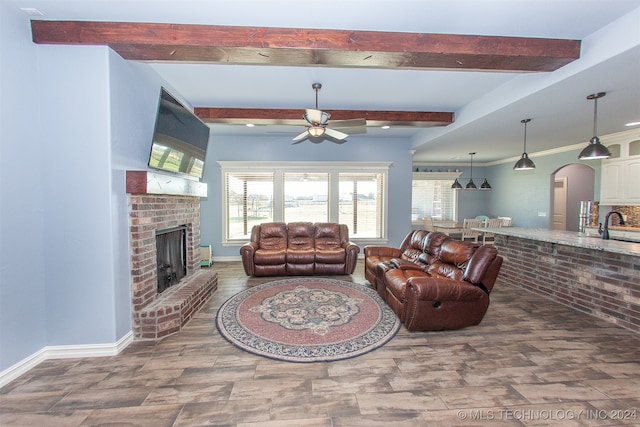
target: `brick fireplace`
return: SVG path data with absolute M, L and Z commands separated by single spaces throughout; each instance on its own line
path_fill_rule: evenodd
M 177 332 L 185 325 L 209 298 L 217 288 L 217 274 L 211 269 L 200 269 L 200 197 L 206 194 L 206 184 L 174 177 L 142 171 L 127 171 L 127 192 L 129 196 L 130 250 L 131 256 L 131 284 L 133 327 L 134 336 L 138 339 L 158 339 Z M 186 275 L 179 283 L 158 294 L 157 289 L 156 232 L 174 227 L 184 227 L 186 240 Z M 172 185 L 166 186 L 169 181 Z

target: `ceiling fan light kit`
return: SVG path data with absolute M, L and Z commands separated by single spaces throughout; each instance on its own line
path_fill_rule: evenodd
M 532 119 L 524 119 L 520 122 L 524 124 L 524 144 L 522 157 L 519 159 L 513 167 L 514 170 L 528 170 L 535 169 L 535 165 L 533 161 L 528 157 L 526 150 L 526 131 L 527 125 Z
M 584 160 L 605 159 L 611 157 L 611 153 L 608 148 L 601 143 L 597 135 L 597 100 L 606 95 L 606 92 L 599 92 L 601 93 L 592 94 L 587 96 L 587 100 L 594 100 L 594 115 L 593 136 L 590 141 L 589 145 L 582 150 L 578 157 L 580 160 Z
M 315 109 L 306 109 L 303 117 L 309 124 L 306 130 L 293 138 L 293 144 L 297 144 L 311 137 L 311 142 L 316 143 L 322 142 L 322 138 L 327 137 L 334 142 L 340 144 L 344 143 L 349 135 L 343 132 L 327 127 L 331 117 L 330 113 L 318 109 L 318 92 L 322 87 L 322 83 L 313 83 L 312 88 L 315 92 L 316 100 L 315 105 Z M 366 126 L 366 119 L 352 119 L 350 120 L 345 120 L 333 123 L 342 123 L 351 127 L 362 127 Z

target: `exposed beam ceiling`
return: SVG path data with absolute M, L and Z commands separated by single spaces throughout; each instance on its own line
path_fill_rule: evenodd
M 388 32 L 252 27 L 241 27 L 113 22 L 45 21 L 32 21 L 33 41 L 42 44 L 108 45 L 125 59 L 158 62 L 198 62 L 248 65 L 317 66 L 360 68 L 482 70 L 517 72 L 553 71 L 579 58 L 580 54 L 580 41 L 555 39 Z M 229 108 L 196 108 L 196 114 L 207 123 L 241 124 L 305 125 L 299 109 Z M 369 127 L 386 125 L 420 127 L 445 126 L 454 122 L 454 114 L 450 112 L 331 110 L 332 118 L 338 120 L 365 118 Z
M 127 60 L 157 61 L 216 62 L 231 64 L 316 66 L 413 69 L 420 68 L 462 70 L 493 70 L 530 72 L 553 71 L 579 58 L 581 41 L 576 40 L 464 35 L 284 28 L 212 26 L 146 23 L 55 21 L 32 21 L 33 41 L 42 44 L 67 44 L 108 45 Z
M 302 109 L 264 109 L 242 108 L 209 108 L 195 107 L 195 114 L 206 123 L 245 124 L 264 124 L 302 126 L 309 125 L 302 117 Z M 337 110 L 331 109 L 331 120 L 347 120 L 365 118 L 368 126 L 403 126 L 424 127 L 445 126 L 454 122 L 454 113 L 436 112 L 382 111 L 364 110 Z

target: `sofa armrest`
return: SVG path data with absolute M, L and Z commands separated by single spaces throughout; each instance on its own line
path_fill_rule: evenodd
M 372 256 L 380 257 L 389 258 L 387 259 L 396 258 L 400 258 L 402 254 L 401 250 L 398 248 L 383 246 L 368 245 L 364 247 L 364 251 L 365 257 L 374 257 Z
M 423 277 L 412 277 L 407 280 L 408 299 L 414 299 L 418 301 L 471 301 L 486 297 L 486 293 L 479 287 L 464 281 L 445 278 Z
M 355 270 L 360 249 L 359 246 L 349 241 L 343 247 L 345 248 L 346 256 L 345 264 L 346 274 L 352 274 Z
M 243 244 L 240 248 L 240 252 L 245 273 L 249 276 L 253 276 L 255 271 L 254 256 L 255 252 L 258 248 L 258 244 L 255 242 L 248 242 Z

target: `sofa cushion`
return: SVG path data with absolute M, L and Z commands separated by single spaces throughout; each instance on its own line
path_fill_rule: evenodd
M 443 242 L 438 256 L 438 260 L 444 263 L 452 264 L 458 268 L 463 270 L 466 268 L 469 261 L 479 246 L 479 245 L 468 242 L 460 241 L 451 239 Z
M 333 223 L 317 223 L 315 226 L 315 233 L 314 237 L 316 250 L 333 250 L 341 248 L 341 242 L 339 224 Z
M 443 233 L 437 232 L 430 232 L 423 241 L 423 245 L 421 249 L 421 253 L 419 256 L 419 260 L 425 264 L 431 264 L 438 259 L 442 244 L 446 241 L 451 240 L 451 237 Z
M 287 228 L 285 223 L 263 223 L 260 228 L 258 246 L 259 244 L 259 249 L 270 251 L 284 251 L 287 247 Z
M 288 240 L 287 248 L 290 250 L 314 250 L 314 230 L 313 223 L 309 222 L 296 222 L 287 224 Z
M 463 274 L 464 276 L 464 271 L 454 265 L 450 264 L 440 261 L 436 261 L 428 267 L 427 272 L 430 276 L 438 278 L 446 278 L 459 281 L 462 280 Z
M 418 261 L 419 257 L 423 252 L 422 248 L 423 246 L 425 237 L 430 233 L 425 230 L 418 230 L 413 233 L 410 242 L 408 246 L 403 252 L 401 258 L 407 260 L 414 261 Z
M 284 265 L 286 258 L 286 249 L 273 250 L 257 249 L 254 254 L 254 263 L 257 265 Z
M 406 284 L 408 279 L 414 277 L 428 277 L 427 273 L 421 270 L 408 270 L 392 269 L 385 272 L 384 282 L 386 283 L 387 291 L 394 295 L 394 296 L 398 301 L 402 302 L 406 301 L 407 292 L 407 288 Z

